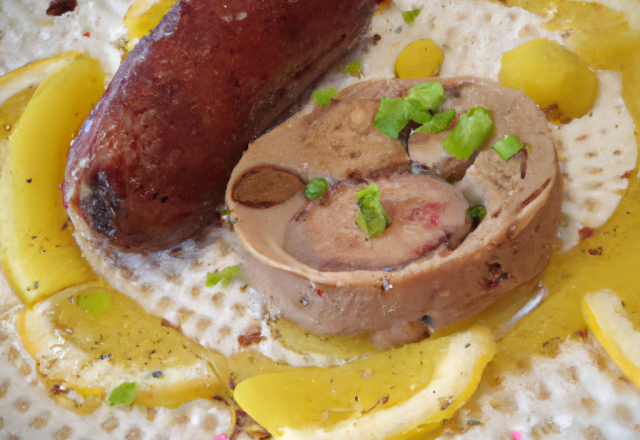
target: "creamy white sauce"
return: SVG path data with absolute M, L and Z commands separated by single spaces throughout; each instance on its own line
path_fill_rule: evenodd
M 594 229 L 603 225 L 615 211 L 624 191 L 628 186 L 629 174 L 635 167 L 637 159 L 637 146 L 634 134 L 635 124 L 621 97 L 622 87 L 622 76 L 618 72 L 600 71 L 598 77 L 600 86 L 594 107 L 584 116 L 554 130 L 558 142 L 560 163 L 564 184 L 562 211 L 566 216 L 558 234 L 563 242 L 563 252 L 580 242 L 578 231 L 584 227 Z
M 0 76 L 31 62 L 65 52 L 76 50 L 87 53 L 99 61 L 108 78 L 112 77 L 120 64 L 122 53 L 120 49 L 128 41 L 123 23 L 123 17 L 133 0 L 80 0 L 74 11 L 57 17 L 45 14 L 50 2 L 45 0 L 3 0 L 0 4 Z
M 339 362 L 324 356 L 298 354 L 286 349 L 273 338 L 263 318 L 258 285 L 244 289 L 245 282 L 234 277 L 228 289 L 205 288 L 206 273 L 242 263 L 244 252 L 232 230 L 221 229 L 210 233 L 200 242 L 188 241 L 183 244 L 180 255 L 158 252 L 145 256 L 115 252 L 107 247 L 97 246 L 86 255 L 116 288 L 130 295 L 152 313 L 163 317 L 179 327 L 185 335 L 206 347 L 227 355 L 238 351 L 238 336 L 259 331 L 268 339 L 257 346 L 260 351 L 276 360 L 300 366 L 314 364 L 325 365 Z M 431 38 L 444 49 L 445 59 L 440 72 L 442 76 L 472 75 L 497 80 L 501 54 L 534 38 L 546 37 L 563 43 L 561 37 L 542 28 L 543 19 L 525 11 L 496 4 L 466 0 L 398 0 L 373 20 L 371 33 L 383 37 L 361 57 L 362 78 L 352 78 L 342 68 L 331 71 L 316 88 L 334 87 L 341 89 L 359 80 L 380 77 L 393 77 L 393 64 L 398 54 L 409 42 L 421 38 Z M 530 375 L 507 377 L 503 389 L 483 393 L 483 396 L 515 396 L 515 410 L 494 409 L 489 403 L 482 405 L 482 426 L 470 430 L 474 439 L 506 438 L 512 428 L 528 433 L 542 421 L 552 420 L 550 438 L 579 438 L 591 424 L 609 438 L 632 438 L 634 423 L 640 423 L 640 394 L 637 389 L 626 387 L 618 394 L 612 392 L 618 372 L 602 371 L 594 366 L 591 349 L 578 342 L 566 344 L 561 355 L 554 359 L 537 359 Z M 92 415 L 79 416 L 55 405 L 35 376 L 35 365 L 21 347 L 12 325 L 12 317 L 21 305 L 0 273 L 0 313 L 4 313 L 0 351 L 0 384 L 9 384 L 4 397 L 0 396 L 0 432 L 18 433 L 25 438 L 53 438 L 55 432 L 69 426 L 73 431 L 68 438 L 123 438 L 130 432 L 140 432 L 140 438 L 208 438 L 225 430 L 229 422 L 228 411 L 202 399 L 174 410 L 158 409 L 153 423 L 139 410 L 112 409 L 104 405 Z M 46 17 L 47 2 L 35 0 L 11 0 L 0 3 L 0 74 L 35 60 L 68 50 L 83 50 L 99 60 L 109 77 L 114 73 L 120 60 L 124 31 L 121 20 L 131 0 L 80 1 L 75 12 L 59 17 Z M 598 103 L 593 110 L 599 128 L 611 128 L 611 123 L 621 124 L 618 129 L 625 136 L 624 161 L 612 160 L 612 151 L 602 151 L 600 159 L 604 176 L 618 176 L 618 168 L 632 169 L 636 159 L 635 141 L 628 142 L 633 130 L 624 119 L 628 113 L 620 98 L 619 80 L 611 73 L 599 73 L 602 90 L 607 90 L 610 100 Z M 562 209 L 574 219 L 563 231 L 563 237 L 574 235 L 596 215 L 568 197 Z M 606 220 L 617 204 L 610 196 L 623 188 L 619 178 L 605 181 L 607 191 L 591 194 L 605 207 L 598 216 L 600 222 Z M 567 158 L 582 147 L 570 141 L 576 132 L 595 130 L 582 118 L 559 130 Z M 576 184 L 575 192 L 569 184 L 565 194 L 580 194 L 580 184 L 591 178 L 583 166 L 570 164 L 562 169 Z M 631 425 L 623 425 L 611 408 L 631 407 Z M 579 409 L 580 399 L 588 394 L 600 410 L 593 413 Z M 423 7 L 413 26 L 404 22 L 400 13 Z M 541 384 L 552 392 L 554 399 L 542 399 L 530 390 Z M 564 372 L 572 368 L 578 368 L 579 381 L 566 382 Z M 43 413 L 48 423 L 40 431 L 29 425 Z M 110 432 L 96 426 L 109 426 L 109 419 L 118 425 Z M 29 402 L 23 410 L 21 398 Z

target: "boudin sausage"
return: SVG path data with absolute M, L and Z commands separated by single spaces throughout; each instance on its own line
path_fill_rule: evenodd
M 156 29 L 141 41 L 124 61 L 100 102 L 73 143 L 68 157 L 64 196 L 74 222 L 82 221 L 121 247 L 145 250 L 168 248 L 192 235 L 215 219 L 217 206 L 224 202 L 224 192 L 231 172 L 249 142 L 271 127 L 320 75 L 339 57 L 356 44 L 359 34 L 366 28 L 376 4 L 371 0 L 182 0 L 172 8 Z

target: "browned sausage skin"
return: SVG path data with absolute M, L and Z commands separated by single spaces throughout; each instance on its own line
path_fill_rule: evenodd
M 223 202 L 226 185 L 231 172 L 248 143 L 273 125 L 333 61 L 355 45 L 358 35 L 366 28 L 376 4 L 370 0 L 182 0 L 173 7 L 157 28 L 141 41 L 126 59 L 73 144 L 69 154 L 65 182 L 65 199 L 75 219 L 79 216 L 93 229 L 111 238 L 114 243 L 123 247 L 146 250 L 167 248 L 191 236 L 215 219 L 217 206 Z

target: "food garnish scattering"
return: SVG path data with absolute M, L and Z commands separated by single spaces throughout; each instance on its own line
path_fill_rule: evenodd
M 520 23 L 522 10 L 478 1 L 489 28 L 519 30 L 519 37 L 507 36 L 493 65 L 487 50 L 503 34 L 469 36 L 459 25 L 442 34 L 443 12 L 474 24 L 481 15 L 451 4 L 383 2 L 368 36 L 364 38 L 376 1 L 285 1 L 136 0 L 124 19 L 129 38 L 116 43 L 125 60 L 97 107 L 105 79 L 98 62 L 79 52 L 55 55 L 0 78 L 0 164 L 0 201 L 9 208 L 0 213 L 0 257 L 9 281 L 26 307 L 8 304 L 0 330 L 0 353 L 33 384 L 44 385 L 54 405 L 28 425 L 21 422 L 47 405 L 16 398 L 16 387 L 0 368 L 0 399 L 11 400 L 17 418 L 0 418 L 0 430 L 25 425 L 22 436 L 64 420 L 52 408 L 91 424 L 99 418 L 106 435 L 140 438 L 148 423 L 168 423 L 189 434 L 199 424 L 210 439 L 223 440 L 245 434 L 254 439 L 401 439 L 494 433 L 519 440 L 551 431 L 563 434 L 582 421 L 577 417 L 561 427 L 547 419 L 533 425 L 541 410 L 522 421 L 522 409 L 501 412 L 500 392 L 519 403 L 542 354 L 555 372 L 572 349 L 597 352 L 599 373 L 589 375 L 597 388 L 603 374 L 617 375 L 617 393 L 640 383 L 636 302 L 625 290 L 637 246 L 620 246 L 616 240 L 638 241 L 629 226 L 635 207 L 623 203 L 628 219 L 617 214 L 614 227 L 576 229 L 582 242 L 569 257 L 551 253 L 579 216 L 567 217 L 575 205 L 597 217 L 602 195 L 584 205 L 561 184 L 587 182 L 591 191 L 619 192 L 635 179 L 628 141 L 633 124 L 624 103 L 638 88 L 628 78 L 636 66 L 625 49 L 640 41 L 624 24 L 614 33 L 608 7 L 557 2 L 548 22 Z M 574 167 L 593 168 L 594 160 L 576 161 L 576 146 L 584 145 L 584 156 L 605 158 L 589 175 L 622 175 L 614 182 L 576 176 Z M 579 266 L 620 268 L 622 278 L 611 279 L 594 269 L 588 289 L 605 288 L 586 295 Z M 617 150 L 606 150 L 628 164 L 619 174 L 608 169 L 602 140 L 615 140 Z M 588 404 L 594 420 L 584 435 L 599 436 L 596 419 L 608 410 Z M 624 432 L 633 411 L 618 403 L 614 410 L 630 416 L 613 423 Z M 562 369 L 571 372 L 573 390 L 586 376 L 581 366 Z M 582 34 L 602 8 L 600 25 L 610 30 Z M 539 390 L 554 399 L 561 391 L 542 380 Z M 631 381 L 605 361 L 605 350 Z M 52 436 L 74 436 L 67 425 Z M 463 53 L 461 38 L 478 54 Z M 385 50 L 393 54 L 380 69 Z M 590 55 L 585 40 L 597 46 Z M 88 42 L 96 31 L 81 33 Z M 65 177 L 65 154 L 71 140 Z

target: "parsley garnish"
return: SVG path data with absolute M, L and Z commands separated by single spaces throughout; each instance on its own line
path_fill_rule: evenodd
M 213 287 L 219 283 L 221 283 L 221 288 L 227 288 L 233 276 L 238 276 L 246 280 L 246 277 L 242 269 L 239 265 L 234 265 L 225 268 L 219 272 L 215 273 L 207 273 L 206 287 Z
M 335 88 L 330 88 L 325 89 L 313 91 L 312 94 L 313 99 L 320 105 L 323 107 L 328 106 L 333 98 L 337 97 L 338 93 Z
M 460 116 L 458 125 L 442 140 L 442 145 L 445 151 L 456 158 L 463 159 L 468 159 L 474 152 L 479 147 L 484 143 L 491 133 L 493 125 L 489 110 L 479 106 L 471 108 L 466 114 Z
M 113 405 L 120 404 L 131 405 L 137 393 L 136 386 L 136 382 L 124 382 L 117 387 L 113 390 L 108 398 L 108 402 L 110 406 L 115 406 Z
M 381 192 L 379 186 L 375 183 L 362 190 L 357 193 L 358 200 L 358 204 L 360 211 L 356 221 L 358 225 L 371 239 L 384 232 L 391 222 L 387 214 L 384 210 L 380 202 Z

